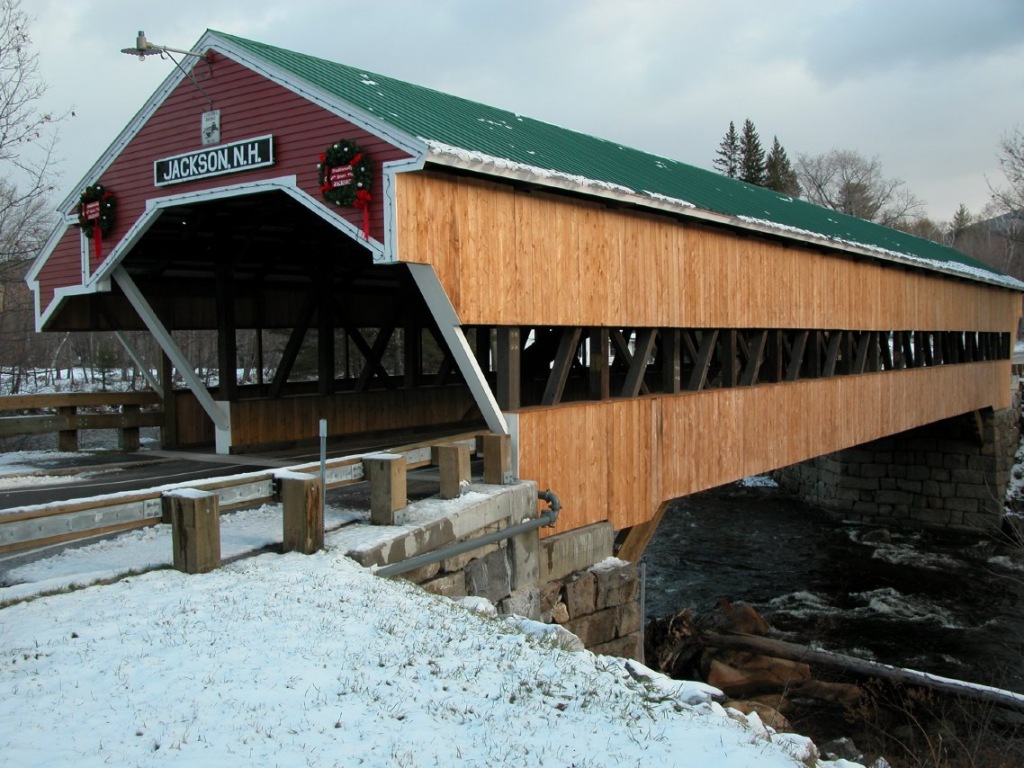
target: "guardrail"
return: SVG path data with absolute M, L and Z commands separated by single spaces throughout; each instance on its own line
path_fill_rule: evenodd
M 144 427 L 163 427 L 164 415 L 159 409 L 163 400 L 154 392 L 131 392 L 125 393 L 89 392 L 0 396 L 0 413 L 18 412 L 14 415 L 0 415 L 0 437 L 50 433 L 58 433 L 58 450 L 72 452 L 78 450 L 78 431 L 88 429 L 118 429 L 119 446 L 122 451 L 139 450 L 139 428 Z
M 138 491 L 12 509 L 0 514 L 0 553 L 63 543 L 93 536 L 114 533 L 157 524 L 163 519 L 163 495 L 168 492 L 186 488 L 216 494 L 221 513 L 280 501 L 275 475 L 283 469 L 272 469 L 228 477 L 189 481 Z M 404 456 L 407 468 L 418 468 L 436 463 L 436 450 L 439 445 L 468 445 L 475 451 L 477 437 L 489 433 L 473 432 L 388 449 L 387 453 Z M 327 490 L 360 482 L 365 479 L 364 456 L 380 456 L 382 449 L 376 449 L 372 453 L 352 455 L 328 460 L 325 466 L 325 485 Z M 289 467 L 287 471 L 318 475 L 322 468 L 318 461 Z

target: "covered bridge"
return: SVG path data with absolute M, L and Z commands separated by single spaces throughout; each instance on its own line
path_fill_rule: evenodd
M 641 550 L 666 500 L 958 415 L 1009 408 L 1010 352 L 1021 309 L 1020 284 L 949 248 L 642 151 L 362 70 L 211 30 L 198 41 L 182 72 L 174 70 L 60 206 L 62 221 L 31 270 L 38 330 L 149 330 L 189 388 L 165 393 L 173 442 L 232 452 L 313 439 L 324 417 L 333 436 L 480 425 L 512 437 L 514 474 L 555 489 L 563 501 L 562 532 L 607 520 L 634 554 Z M 236 375 L 239 331 L 285 331 L 289 339 L 266 381 L 242 385 Z M 185 329 L 217 330 L 220 382 L 209 389 L 195 376 L 174 334 Z M 300 351 L 315 339 L 317 377 L 299 382 L 293 374 Z

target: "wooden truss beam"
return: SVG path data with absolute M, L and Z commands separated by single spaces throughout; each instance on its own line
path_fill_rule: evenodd
M 768 330 L 753 331 L 750 342 L 744 344 L 746 359 L 746 364 L 740 376 L 738 386 L 752 386 L 757 383 L 760 369 L 765 358 L 765 351 L 768 335 Z
M 717 345 L 718 329 L 702 330 L 699 348 L 695 350 L 694 361 L 694 367 L 686 388 L 689 391 L 700 391 L 706 388 L 711 361 Z
M 803 366 L 805 352 L 810 333 L 809 331 L 805 330 L 796 333 L 789 348 L 789 364 L 786 369 L 785 376 L 785 381 L 796 381 Z
M 565 387 L 570 371 L 575 360 L 583 329 L 577 328 L 562 328 L 560 334 L 558 348 L 550 371 L 541 403 L 543 405 L 555 405 L 561 402 Z
M 657 329 L 644 329 L 637 332 L 636 337 L 635 351 L 630 362 L 629 369 L 621 393 L 622 397 L 637 397 L 642 388 L 646 390 L 644 378 L 653 352 L 657 336 Z

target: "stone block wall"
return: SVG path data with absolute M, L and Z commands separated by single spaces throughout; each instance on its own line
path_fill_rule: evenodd
M 550 623 L 558 623 L 580 638 L 587 649 L 600 654 L 639 659 L 642 645 L 642 620 L 639 603 L 639 583 L 636 564 L 611 558 L 589 568 L 546 583 L 540 590 L 541 620 Z
M 453 598 L 468 596 L 483 596 L 496 605 L 512 594 L 513 574 L 512 560 L 509 550 L 509 539 L 488 545 L 403 574 L 403 578 L 418 584 L 429 592 Z M 474 538 L 503 529 L 508 525 L 507 521 L 501 521 L 487 526 L 467 538 Z
M 839 518 L 887 526 L 933 528 L 953 530 L 998 531 L 1002 523 L 1004 498 L 1020 437 L 1018 402 L 1010 409 L 967 414 L 825 456 L 778 471 L 776 477 L 782 487 Z
M 596 653 L 639 659 L 642 648 L 639 584 L 636 565 L 610 557 L 613 533 L 606 523 L 539 540 L 537 544 L 542 553 L 542 569 L 527 582 L 517 581 L 516 564 L 524 558 L 514 550 L 530 546 L 520 540 L 505 540 L 408 573 L 403 576 L 433 593 L 450 597 L 481 596 L 491 601 L 501 614 L 515 614 L 546 623 L 558 623 L 579 637 L 585 647 Z M 501 522 L 475 533 L 473 537 L 504 527 L 507 523 Z M 578 568 L 567 573 L 566 568 Z

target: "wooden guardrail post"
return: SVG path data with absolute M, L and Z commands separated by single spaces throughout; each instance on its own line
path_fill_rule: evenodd
M 204 573 L 217 569 L 221 564 L 219 513 L 219 502 L 216 494 L 192 489 L 183 489 L 162 493 L 165 518 L 169 517 L 172 527 L 173 555 L 173 568 L 191 574 Z
M 363 456 L 364 469 L 370 483 L 371 525 L 394 525 L 394 512 L 405 507 L 407 503 L 407 473 L 406 458 L 400 455 L 380 453 Z
M 511 449 L 511 439 L 509 435 L 488 434 L 483 436 L 484 473 L 483 480 L 485 484 L 503 485 L 511 482 L 512 478 Z
M 137 451 L 140 447 L 140 429 L 137 424 L 139 415 L 141 411 L 141 407 L 136 404 L 127 404 L 121 406 L 121 412 L 124 417 L 126 422 L 133 422 L 135 426 L 123 426 L 118 429 L 119 448 L 123 451 Z
M 58 450 L 62 452 L 77 452 L 78 448 L 78 436 L 77 425 L 74 423 L 77 410 L 76 406 L 62 406 L 57 408 L 58 413 L 63 419 L 67 419 L 70 429 L 58 431 Z
M 464 444 L 445 444 L 437 446 L 438 463 L 440 474 L 440 495 L 442 499 L 452 499 L 457 498 L 461 495 L 464 485 L 468 485 L 471 479 L 470 458 L 469 446 Z
M 283 552 L 295 551 L 305 554 L 312 554 L 324 548 L 324 524 L 322 488 L 319 476 L 298 472 L 282 471 L 274 475 L 279 484 L 279 494 L 283 507 Z

